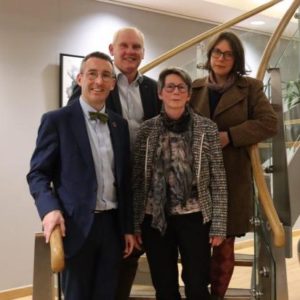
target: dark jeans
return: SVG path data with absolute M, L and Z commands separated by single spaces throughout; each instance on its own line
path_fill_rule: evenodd
M 143 243 L 147 256 L 151 273 L 151 277 L 156 291 L 156 299 L 161 300 L 175 300 L 182 299 L 179 292 L 178 273 L 178 268 L 177 264 L 179 252 L 181 256 L 182 268 L 182 276 L 185 286 L 185 293 L 188 300 L 207 300 L 211 298 L 208 291 L 210 260 L 209 232 L 210 224 L 203 224 L 203 215 L 199 212 L 183 215 L 171 216 L 167 218 L 168 227 L 164 237 L 157 229 L 151 228 L 151 223 L 152 217 L 147 214 L 142 225 L 142 235 Z

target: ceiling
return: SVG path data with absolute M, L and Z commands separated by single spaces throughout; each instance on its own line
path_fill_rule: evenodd
M 143 10 L 155 12 L 184 18 L 212 23 L 223 23 L 270 1 L 266 0 L 185 0 L 187 1 L 179 0 L 166 1 L 158 0 L 104 0 L 95 0 L 100 2 L 104 2 L 116 5 L 131 7 Z M 244 29 L 268 33 L 273 32 L 281 18 L 294 0 L 283 0 L 265 11 L 242 22 L 237 24 L 237 27 Z M 298 30 L 298 20 L 292 18 L 284 33 L 285 36 L 291 36 Z M 253 21 L 261 21 L 265 24 L 258 25 L 252 24 Z

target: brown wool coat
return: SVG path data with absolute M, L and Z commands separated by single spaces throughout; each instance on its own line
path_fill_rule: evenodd
M 228 186 L 228 212 L 227 235 L 240 235 L 250 231 L 251 227 L 249 221 L 253 214 L 253 183 L 250 158 L 247 151 L 247 147 L 262 141 L 276 134 L 277 130 L 277 118 L 273 109 L 263 91 L 263 85 L 261 81 L 248 77 L 240 77 L 233 86 L 226 91 L 222 96 L 215 110 L 212 120 L 217 123 L 219 131 L 229 131 L 232 140 L 231 144 L 223 148 L 223 154 Z M 192 87 L 193 89 L 190 102 L 195 112 L 210 118 L 210 113 L 208 89 L 205 84 L 206 78 L 194 80 Z

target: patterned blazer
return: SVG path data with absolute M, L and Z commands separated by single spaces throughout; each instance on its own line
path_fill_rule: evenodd
M 192 144 L 193 162 L 193 175 L 196 180 L 198 199 L 205 223 L 211 221 L 210 236 L 226 236 L 227 208 L 227 186 L 222 154 L 217 127 L 212 121 L 199 115 L 192 113 L 193 125 L 193 140 Z M 146 204 L 153 171 L 154 160 L 159 139 L 160 129 L 163 125 L 160 115 L 144 122 L 138 132 L 134 151 L 133 174 L 133 188 L 134 200 L 133 204 L 134 210 L 134 229 L 136 233 L 140 232 L 140 226 L 144 218 Z

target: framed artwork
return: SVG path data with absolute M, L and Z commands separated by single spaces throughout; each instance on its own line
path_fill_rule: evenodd
M 76 77 L 79 72 L 80 66 L 83 56 L 73 55 L 60 53 L 60 105 L 61 107 L 66 105 L 72 93 L 73 88 L 76 84 Z

